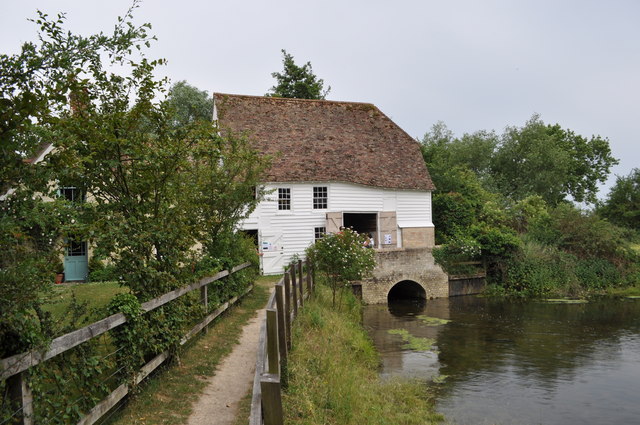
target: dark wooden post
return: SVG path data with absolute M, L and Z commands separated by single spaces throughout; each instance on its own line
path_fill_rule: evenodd
M 202 303 L 205 314 L 205 315 L 209 313 L 208 306 L 208 284 L 203 286 L 200 289 L 200 295 L 201 303 Z M 202 331 L 205 335 L 208 331 L 208 326 L 205 326 Z
M 12 411 L 21 411 L 15 416 L 19 421 L 13 422 L 22 425 L 33 425 L 33 397 L 27 381 L 27 371 L 25 371 L 10 377 L 6 380 L 6 385 L 8 389 L 10 402 Z
M 290 349 L 291 347 L 291 303 L 290 280 L 290 275 L 287 270 L 284 276 L 284 282 L 285 308 L 284 313 L 285 319 L 287 348 Z
M 268 373 L 279 375 L 279 354 L 278 337 L 277 314 L 276 310 L 272 309 L 266 310 L 267 332 L 267 344 L 268 366 Z
M 303 275 L 302 260 L 299 260 L 297 266 L 299 273 L 298 282 L 299 286 L 300 298 L 300 307 L 303 307 L 304 303 L 304 284 Z
M 280 381 L 277 375 L 269 374 L 263 374 L 260 381 L 262 401 L 262 407 L 264 422 L 265 425 L 282 425 L 284 421 L 281 394 L 281 386 Z
M 298 313 L 298 288 L 296 276 L 296 268 L 294 264 L 292 264 L 289 269 L 291 280 L 293 304 L 293 307 L 294 317 L 297 317 Z
M 306 268 L 307 272 L 306 277 L 307 287 L 307 291 L 310 297 L 312 293 L 312 283 L 311 268 L 311 264 L 308 258 L 306 261 Z
M 275 290 L 276 288 L 276 305 L 277 309 L 278 329 L 278 340 L 279 344 L 280 356 L 281 365 L 284 366 L 287 361 L 287 332 L 285 322 L 284 290 L 284 284 L 277 284 Z

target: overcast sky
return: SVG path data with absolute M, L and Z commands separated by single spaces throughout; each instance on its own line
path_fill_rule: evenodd
M 321 1 L 146 0 L 135 13 L 136 23 L 150 22 L 158 39 L 148 56 L 166 58 L 169 62 L 163 71 L 174 81 L 185 80 L 203 90 L 237 94 L 264 95 L 274 83 L 270 73 L 282 69 L 280 49 L 286 49 L 300 65 L 310 60 L 315 74 L 332 87 L 328 99 L 374 103 L 412 136 L 420 138 L 440 119 L 457 135 L 483 129 L 501 132 L 507 126 L 521 126 L 536 112 L 547 123 L 557 123 L 585 136 L 600 135 L 609 139 L 614 156 L 620 159 L 601 198 L 618 175 L 626 175 L 635 167 L 640 167 L 637 139 L 640 125 L 640 1 L 629 0 L 529 1 L 429 1 L 327 0 Z M 27 21 L 39 9 L 51 14 L 67 12 L 67 29 L 86 35 L 100 31 L 109 32 L 131 4 L 131 0 L 0 0 L 0 53 L 15 53 L 23 42 L 35 39 L 36 26 Z

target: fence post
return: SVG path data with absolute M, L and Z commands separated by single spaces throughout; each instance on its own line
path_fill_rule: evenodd
M 308 258 L 306 261 L 307 275 L 306 273 L 307 291 L 310 298 L 312 291 L 312 283 L 311 268 L 311 264 Z
M 266 310 L 267 332 L 267 344 L 268 366 L 268 373 L 271 374 L 279 375 L 279 354 L 278 337 L 277 314 L 276 310 L 272 309 Z
M 285 325 L 285 317 L 284 294 L 284 288 L 282 284 L 277 284 L 275 290 L 276 288 L 276 305 L 277 309 L 278 329 L 278 342 L 280 353 L 280 358 L 283 368 L 286 363 L 287 359 L 287 331 Z
M 302 260 L 299 260 L 297 266 L 299 270 L 299 275 L 298 279 L 300 298 L 300 307 L 303 307 L 304 303 L 304 285 L 302 265 Z
M 290 349 L 291 347 L 291 302 L 290 279 L 290 275 L 288 271 L 284 274 L 284 286 L 285 300 L 284 304 L 285 308 L 284 313 L 285 319 L 287 348 Z
M 269 374 L 263 374 L 260 381 L 262 401 L 262 407 L 264 422 L 265 425 L 282 425 L 284 422 L 281 394 L 281 385 L 277 375 Z
M 289 269 L 291 279 L 292 293 L 293 305 L 294 317 L 297 317 L 298 313 L 298 294 L 296 274 L 296 268 L 294 264 L 292 264 Z
M 209 313 L 208 306 L 208 284 L 203 286 L 200 289 L 200 295 L 201 303 L 202 303 L 205 314 Z M 208 326 L 205 326 L 202 331 L 205 335 L 208 331 Z
M 27 370 L 10 377 L 6 380 L 6 384 L 9 394 L 10 402 L 12 410 L 17 411 L 22 411 L 15 417 L 19 419 L 18 424 L 23 425 L 33 425 L 33 397 L 27 381 Z

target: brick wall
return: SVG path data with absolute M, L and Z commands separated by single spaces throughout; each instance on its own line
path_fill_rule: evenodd
M 373 272 L 373 277 L 361 282 L 362 288 L 362 298 L 365 303 L 370 304 L 386 303 L 389 290 L 396 284 L 404 280 L 409 280 L 419 283 L 425 290 L 427 299 L 449 296 L 448 276 L 434 261 L 430 248 L 422 248 L 420 249 L 393 249 L 376 251 L 376 267 Z
M 407 249 L 422 248 L 431 248 L 435 245 L 434 228 L 432 227 L 416 227 L 412 228 L 402 228 L 402 246 Z

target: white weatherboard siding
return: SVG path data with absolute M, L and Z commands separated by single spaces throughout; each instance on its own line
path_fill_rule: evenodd
M 314 240 L 314 227 L 326 227 L 326 213 L 331 212 L 376 213 L 383 211 L 396 211 L 397 220 L 398 243 L 401 247 L 400 227 L 432 227 L 431 212 L 431 193 L 426 191 L 397 190 L 377 188 L 345 183 L 268 183 L 263 186 L 269 193 L 256 209 L 239 227 L 244 230 L 258 230 L 262 259 L 263 274 L 282 274 L 284 266 L 290 262 L 294 255 L 304 256 L 304 251 Z M 328 190 L 328 209 L 313 209 L 313 186 L 326 186 Z M 278 188 L 291 188 L 291 210 L 287 211 L 278 210 Z

